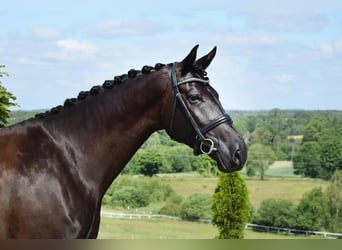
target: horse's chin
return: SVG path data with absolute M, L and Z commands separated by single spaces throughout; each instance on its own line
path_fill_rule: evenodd
M 238 164 L 233 163 L 230 159 L 227 159 L 227 157 L 223 157 L 219 152 L 216 152 L 211 155 L 211 156 L 217 163 L 219 170 L 224 173 L 230 173 L 241 170 L 243 167 L 244 163 Z

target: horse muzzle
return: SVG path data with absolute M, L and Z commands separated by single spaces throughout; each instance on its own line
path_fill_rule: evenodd
M 194 148 L 194 155 L 204 154 L 208 155 L 216 161 L 218 166 L 219 170 L 225 173 L 230 173 L 236 171 L 238 171 L 242 169 L 247 159 L 247 147 L 243 140 L 239 143 L 235 143 L 235 146 L 223 144 L 218 143 L 211 139 L 206 139 L 202 141 L 198 141 Z

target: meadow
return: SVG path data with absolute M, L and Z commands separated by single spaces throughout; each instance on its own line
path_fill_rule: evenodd
M 118 219 L 102 218 L 100 229 L 99 238 L 114 239 L 213 239 L 217 233 L 217 229 L 209 224 L 194 222 L 178 221 L 174 221 L 159 219 L 152 219 L 148 220 L 140 219 Z M 319 179 L 301 178 L 292 174 L 292 164 L 289 162 L 275 162 L 267 172 L 267 177 L 264 181 L 256 177 L 250 178 L 241 173 L 245 179 L 249 192 L 250 203 L 257 208 L 263 200 L 270 198 L 277 199 L 287 199 L 297 204 L 301 198 L 303 194 L 314 188 L 319 187 L 326 188 L 329 183 Z M 195 173 L 187 174 L 159 175 L 159 178 L 170 184 L 175 191 L 184 198 L 195 192 L 200 192 L 212 194 L 217 184 L 218 177 L 203 177 Z M 245 230 L 245 239 L 280 239 L 301 238 L 298 236 L 256 232 L 251 230 Z M 152 204 L 151 206 L 125 212 L 150 213 L 154 213 L 164 204 Z M 103 210 L 109 210 L 104 207 Z
M 119 219 L 101 218 L 101 224 L 98 238 L 101 239 L 214 239 L 218 232 L 216 228 L 212 225 L 198 222 L 176 221 L 171 220 L 153 219 L 148 220 L 138 219 Z M 245 230 L 245 239 L 308 239 L 308 237 L 291 235 L 256 232 L 252 230 Z

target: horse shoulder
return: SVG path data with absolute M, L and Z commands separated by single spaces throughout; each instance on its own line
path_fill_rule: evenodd
M 65 155 L 65 150 L 61 146 L 57 138 L 51 135 L 42 124 L 37 123 L 11 127 L 0 133 L 0 146 L 3 150 L 0 155 L 0 200 L 2 205 L 0 209 L 0 218 L 3 222 L 0 232 L 0 236 L 17 237 L 47 237 L 64 237 L 71 238 L 86 234 L 91 222 L 83 219 L 92 216 L 91 200 L 88 192 L 73 169 L 70 159 Z M 42 228 L 50 228 L 51 230 L 42 230 Z

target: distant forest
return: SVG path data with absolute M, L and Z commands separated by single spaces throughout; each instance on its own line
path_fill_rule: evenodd
M 342 111 L 321 111 L 287 110 L 274 109 L 266 111 L 228 111 L 234 121 L 234 125 L 243 136 L 249 146 L 259 144 L 272 150 L 274 154 L 274 160 L 289 160 L 294 162 L 294 173 L 303 176 L 328 179 L 337 170 L 342 168 Z M 210 174 L 217 174 L 217 169 L 214 162 L 205 156 L 197 157 L 193 156 L 191 149 L 184 145 L 172 141 L 164 131 L 158 131 L 153 134 L 144 144 L 130 161 L 124 170 L 124 173 L 152 175 L 158 173 L 171 173 L 193 171 Z M 10 125 L 34 116 L 37 113 L 42 112 L 42 110 L 34 111 L 13 111 L 9 120 Z

